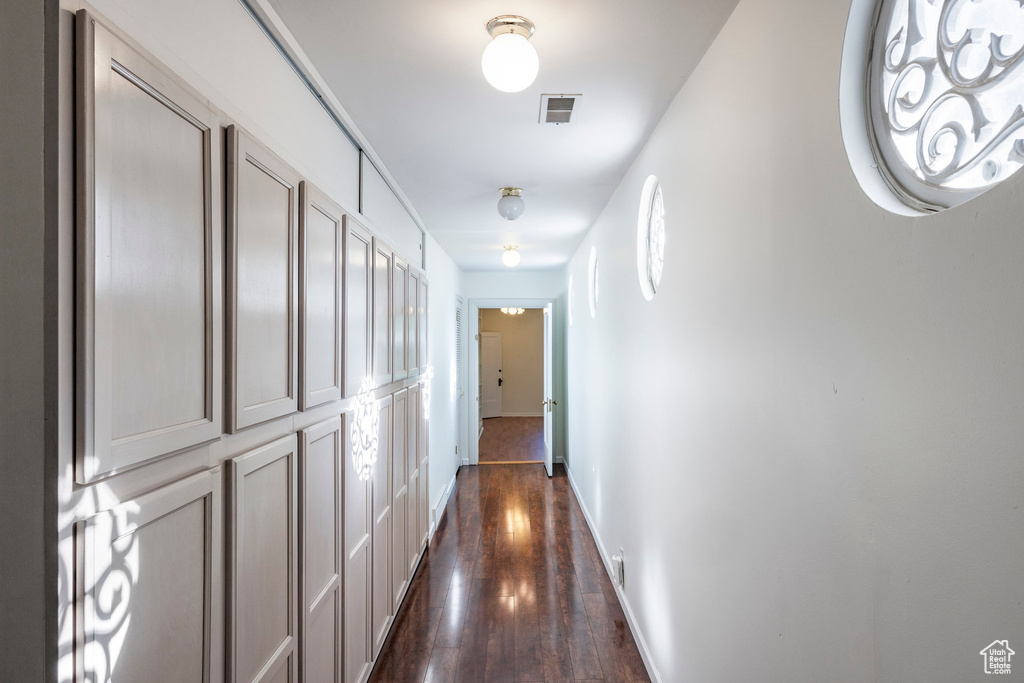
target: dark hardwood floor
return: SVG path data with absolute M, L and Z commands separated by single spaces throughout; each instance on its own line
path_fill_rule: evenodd
M 544 462 L 543 417 L 498 417 L 484 419 L 484 428 L 479 443 L 479 459 L 482 464 L 498 462 Z
M 462 467 L 453 494 L 430 548 L 426 552 L 369 681 L 380 683 L 520 681 L 649 681 L 639 652 L 563 467 L 556 465 L 554 478 L 548 479 L 541 464 Z

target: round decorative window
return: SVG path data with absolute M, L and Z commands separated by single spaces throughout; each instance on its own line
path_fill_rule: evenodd
M 646 300 L 652 300 L 658 288 L 662 274 L 664 262 L 665 229 L 664 218 L 664 205 L 662 187 L 656 176 L 651 175 L 646 180 L 642 191 L 638 215 L 637 234 L 637 266 L 641 290 Z
M 568 284 L 568 313 L 569 325 L 572 326 L 574 319 L 574 288 L 573 277 L 570 273 Z
M 592 318 L 596 318 L 599 291 L 598 276 L 598 263 L 596 247 L 591 247 L 589 258 L 588 277 L 589 303 L 590 313 Z
M 958 205 L 1013 174 L 1024 162 L 1024 3 L 1007 0 L 880 0 L 875 20 L 870 58 L 868 101 L 872 143 L 886 181 L 905 203 L 919 209 L 934 210 Z

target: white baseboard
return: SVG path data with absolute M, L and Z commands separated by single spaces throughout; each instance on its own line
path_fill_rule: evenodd
M 501 417 L 543 417 L 543 412 L 538 413 L 502 413 Z
M 440 495 L 437 504 L 432 507 L 431 514 L 431 525 L 428 537 L 429 537 L 428 544 L 433 542 L 433 538 L 437 528 L 440 517 L 446 507 L 451 495 L 454 490 L 456 481 L 457 473 L 452 478 Z
M 612 583 L 629 625 L 652 683 L 664 683 L 660 673 L 655 665 L 649 648 L 636 620 L 628 598 L 622 588 L 614 583 L 614 579 Z M 611 556 L 607 551 L 595 524 L 574 480 L 571 471 L 567 468 L 568 479 L 583 512 L 589 528 L 597 544 L 606 571 L 609 577 L 614 576 L 611 565 Z
M 470 464 L 470 460 L 467 458 L 463 458 L 461 464 L 463 466 L 469 466 Z

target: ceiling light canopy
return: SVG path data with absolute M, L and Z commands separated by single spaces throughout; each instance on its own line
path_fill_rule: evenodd
M 501 259 L 503 264 L 508 267 L 515 267 L 520 263 L 521 257 L 518 251 L 518 246 L 514 245 L 507 245 Z
M 502 15 L 490 20 L 487 25 L 487 29 L 492 39 L 484 51 L 481 64 L 485 78 L 492 86 L 501 91 L 511 93 L 522 91 L 533 83 L 539 71 L 539 58 L 536 50 L 529 40 L 535 29 L 534 24 L 524 17 L 513 15 Z
M 516 220 L 523 212 L 525 208 L 525 204 L 522 198 L 522 191 L 520 188 L 508 187 L 500 189 L 500 197 L 497 206 L 498 213 L 507 220 Z

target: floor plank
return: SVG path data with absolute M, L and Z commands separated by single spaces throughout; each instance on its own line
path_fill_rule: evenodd
M 543 462 L 545 453 L 543 437 L 543 417 L 499 417 L 485 419 L 483 431 L 479 441 L 479 459 L 481 463 L 506 462 Z
M 621 607 L 618 603 L 610 604 L 602 593 L 584 594 L 583 599 L 606 679 L 612 681 L 649 681 L 645 668 Z
M 459 652 L 458 648 L 447 648 L 435 647 L 430 658 L 423 683 L 455 683 Z
M 555 476 L 548 478 L 542 465 L 500 464 L 485 468 L 463 467 L 438 529 L 411 583 L 406 598 L 370 678 L 373 683 L 439 683 L 613 681 L 649 681 L 642 660 L 582 512 L 569 487 L 564 468 L 556 467 Z

